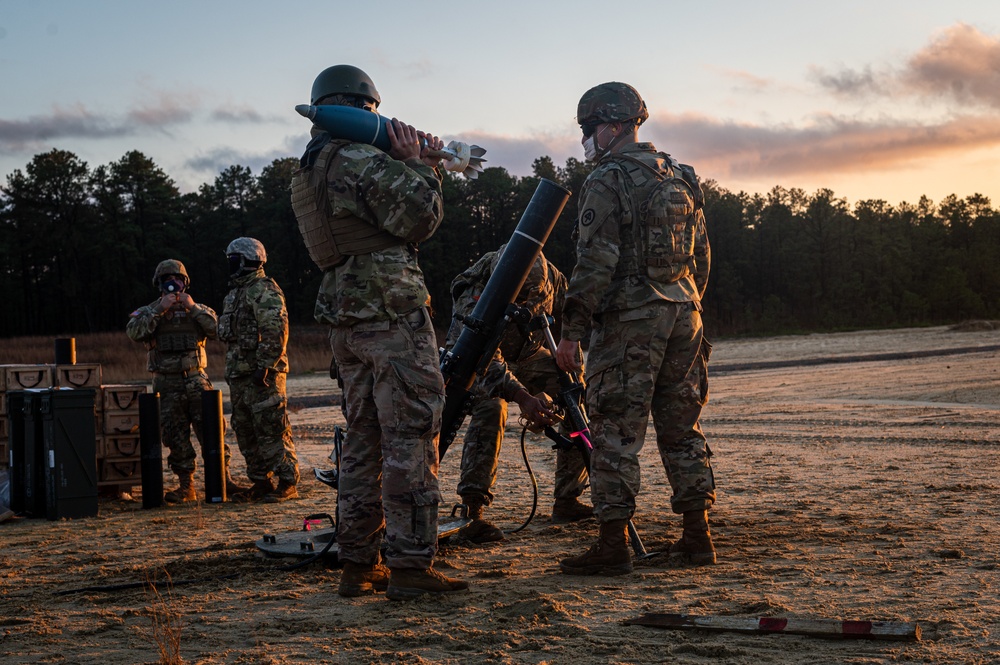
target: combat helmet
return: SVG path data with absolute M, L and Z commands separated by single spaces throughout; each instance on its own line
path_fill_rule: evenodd
M 623 122 L 634 119 L 641 125 L 649 116 L 647 108 L 645 103 L 635 88 L 627 84 L 619 82 L 607 82 L 594 87 L 584 93 L 578 104 L 577 119 L 578 124 L 585 125 L 598 123 Z
M 548 262 L 544 254 L 540 252 L 524 281 L 516 299 L 516 302 L 523 305 L 531 300 L 532 293 L 538 293 L 549 279 Z M 506 242 L 497 249 L 491 262 L 490 274 L 496 271 L 502 257 L 503 251 L 507 248 Z
M 228 246 L 225 253 L 229 260 L 230 274 L 234 276 L 253 272 L 265 264 L 267 260 L 266 251 L 262 243 L 254 238 L 246 237 L 240 237 L 233 240 Z
M 373 81 L 365 72 L 358 68 L 350 65 L 343 64 L 329 67 L 321 72 L 316 78 L 312 86 L 310 103 L 314 105 L 327 96 L 338 94 L 356 95 L 371 100 L 377 109 L 381 99 Z
M 152 282 L 154 287 L 159 288 L 161 283 L 161 278 L 170 275 L 175 275 L 179 276 L 183 279 L 185 286 L 190 285 L 190 279 L 183 263 L 174 259 L 168 259 L 160 262 L 155 269 Z
M 267 262 L 266 250 L 262 243 L 254 238 L 248 237 L 240 237 L 233 240 L 228 246 L 225 252 L 226 256 L 239 255 L 248 261 L 258 262 L 262 265 Z

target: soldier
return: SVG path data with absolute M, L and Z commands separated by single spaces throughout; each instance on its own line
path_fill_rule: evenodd
M 274 503 L 296 498 L 299 473 L 287 410 L 286 392 L 288 320 L 283 292 L 273 279 L 265 275 L 266 250 L 257 239 L 242 237 L 232 241 L 226 250 L 231 280 L 219 326 L 219 337 L 228 344 L 226 360 L 226 379 L 229 385 L 232 408 L 231 422 L 235 431 L 238 445 L 247 462 L 247 475 L 254 484 L 233 499 L 239 501 L 263 501 Z M 272 475 L 277 477 L 277 487 L 272 483 Z
M 160 298 L 132 313 L 125 332 L 131 340 L 144 343 L 148 349 L 147 368 L 153 375 L 152 390 L 160 395 L 162 441 L 169 450 L 168 465 L 179 479 L 179 486 L 165 493 L 164 500 L 170 504 L 198 500 L 193 481 L 196 464 L 196 454 L 190 439 L 192 425 L 201 446 L 202 416 L 202 391 L 214 389 L 204 370 L 207 364 L 206 341 L 217 337 L 217 318 L 212 308 L 196 303 L 187 291 L 190 281 L 185 267 L 180 261 L 169 259 L 158 263 L 153 276 L 153 286 L 161 292 Z M 229 470 L 231 452 L 224 443 L 224 459 L 227 494 L 245 490 L 232 480 Z
M 625 83 L 609 82 L 590 89 L 581 97 L 577 113 L 587 160 L 596 160 L 596 167 L 582 187 L 578 227 L 577 262 L 568 287 L 561 338 L 556 359 L 565 370 L 581 366 L 580 341 L 591 320 L 598 322 L 591 336 L 588 359 L 588 397 L 594 446 L 591 469 L 592 497 L 600 524 L 600 538 L 584 555 L 564 559 L 559 566 L 567 574 L 622 574 L 633 570 L 625 528 L 634 511 L 640 486 L 639 457 L 651 412 L 658 446 L 672 490 L 671 509 L 683 515 L 683 535 L 668 550 L 672 565 L 714 564 L 716 557 L 708 526 L 708 510 L 715 501 L 715 485 L 710 460 L 711 453 L 698 421 L 708 398 L 707 367 L 710 346 L 703 336 L 700 302 L 709 276 L 710 255 L 701 190 L 693 170 L 636 138 L 638 128 L 648 117 L 647 107 L 635 89 Z
M 432 567 L 437 548 L 439 491 L 437 443 L 445 397 L 435 335 L 428 308 L 429 296 L 416 256 L 416 243 L 429 238 L 442 222 L 443 208 L 439 160 L 428 152 L 443 147 L 441 140 L 394 119 L 386 126 L 391 147 L 388 154 L 370 145 L 341 140 L 315 127 L 292 184 L 292 202 L 307 249 L 324 273 L 315 308 L 316 319 L 331 326 L 331 346 L 344 390 L 347 431 L 340 468 L 338 541 L 340 558 L 345 562 L 338 591 L 341 596 L 357 596 L 383 590 L 394 600 L 467 589 L 468 583 L 446 577 Z M 311 104 L 349 106 L 375 112 L 381 99 L 371 79 L 360 68 L 338 64 L 321 72 L 313 82 Z M 379 553 L 384 532 L 387 570 Z
M 491 505 L 500 450 L 507 418 L 507 401 L 518 401 L 523 416 L 529 421 L 546 422 L 552 415 L 534 395 L 543 392 L 554 396 L 560 389 L 555 362 L 545 342 L 543 330 L 536 330 L 525 335 L 519 328 L 511 326 L 505 333 L 496 359 L 474 390 L 477 394 L 464 442 L 458 491 L 473 521 L 461 534 L 474 543 L 496 542 L 504 538 L 504 532 L 483 517 L 485 507 Z M 578 498 L 587 486 L 587 472 L 583 456 L 578 451 L 559 448 L 556 455 L 555 498 L 552 513 L 552 522 L 564 523 L 585 519 L 593 515 L 592 507 L 581 503 Z M 516 303 L 530 310 L 532 317 L 559 314 L 565 294 L 566 278 L 541 253 L 521 288 Z M 473 265 L 454 279 L 451 286 L 454 314 L 462 317 L 471 314 L 490 276 L 495 269 L 505 246 L 501 246 L 498 250 L 486 253 Z M 463 328 L 456 315 L 449 331 L 447 344 L 449 348 L 455 344 Z M 553 326 L 554 334 L 558 335 L 558 322 Z

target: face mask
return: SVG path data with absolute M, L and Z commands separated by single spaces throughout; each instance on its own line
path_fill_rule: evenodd
M 608 148 L 598 149 L 597 142 L 597 138 L 603 130 L 607 129 L 607 125 L 602 125 L 597 131 L 590 136 L 586 138 L 584 142 L 585 160 L 590 161 L 594 161 L 607 152 Z
M 232 276 L 237 276 L 241 274 L 243 270 L 243 257 L 238 254 L 232 254 L 227 257 L 228 261 L 229 273 Z
M 161 291 L 166 294 L 184 292 L 185 285 L 183 281 L 172 278 L 161 281 Z

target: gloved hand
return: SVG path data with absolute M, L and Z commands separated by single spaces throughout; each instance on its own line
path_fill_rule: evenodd
M 518 393 L 514 400 L 518 403 L 523 418 L 534 425 L 538 426 L 553 425 L 557 420 L 557 416 L 553 410 L 547 405 L 551 403 L 550 399 L 546 402 L 522 389 Z
M 272 375 L 273 371 L 269 368 L 261 368 L 256 370 L 255 370 L 252 376 L 252 380 L 254 384 L 260 387 L 270 387 L 272 384 Z

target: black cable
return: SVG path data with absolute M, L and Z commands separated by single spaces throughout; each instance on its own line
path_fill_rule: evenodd
M 148 581 L 117 584 L 113 585 L 93 586 L 69 590 L 57 591 L 53 594 L 58 596 L 91 592 L 106 592 L 133 589 L 149 586 L 154 587 L 156 582 L 149 580 Z M 209 577 L 167 581 L 170 587 L 179 586 L 209 581 L 232 579 L 240 576 L 242 573 L 229 574 Z
M 538 504 L 538 487 L 537 480 L 531 468 L 526 451 L 526 434 L 528 430 L 527 426 L 523 426 L 520 439 L 522 457 L 533 487 L 533 501 L 531 510 L 529 515 L 523 524 L 512 530 L 504 532 L 510 534 L 516 533 L 527 527 L 531 522 L 536 512 Z
M 329 551 L 336 540 L 335 531 L 334 534 L 327 543 L 322 550 L 301 561 L 291 564 L 283 566 L 279 566 L 277 570 L 286 571 L 292 571 L 306 566 L 320 559 Z M 332 529 L 336 530 L 336 523 L 331 515 L 325 513 L 310 515 L 304 518 L 304 523 L 313 520 L 325 517 L 330 520 Z
M 110 592 L 140 588 L 148 586 L 155 586 L 155 582 L 148 580 L 140 582 L 133 582 L 109 585 L 100 585 L 53 592 L 55 596 L 61 596 L 82 593 Z M 277 567 L 281 571 L 292 571 L 306 566 L 322 558 L 331 548 L 337 538 L 333 537 L 328 542 L 323 549 L 307 558 L 294 564 Z M 168 581 L 171 587 L 187 585 L 202 582 L 232 579 L 238 577 L 243 573 L 234 573 L 216 576 Z M 332 516 L 327 513 L 310 515 L 303 519 L 307 521 L 322 518 L 329 519 L 333 528 L 337 527 Z

